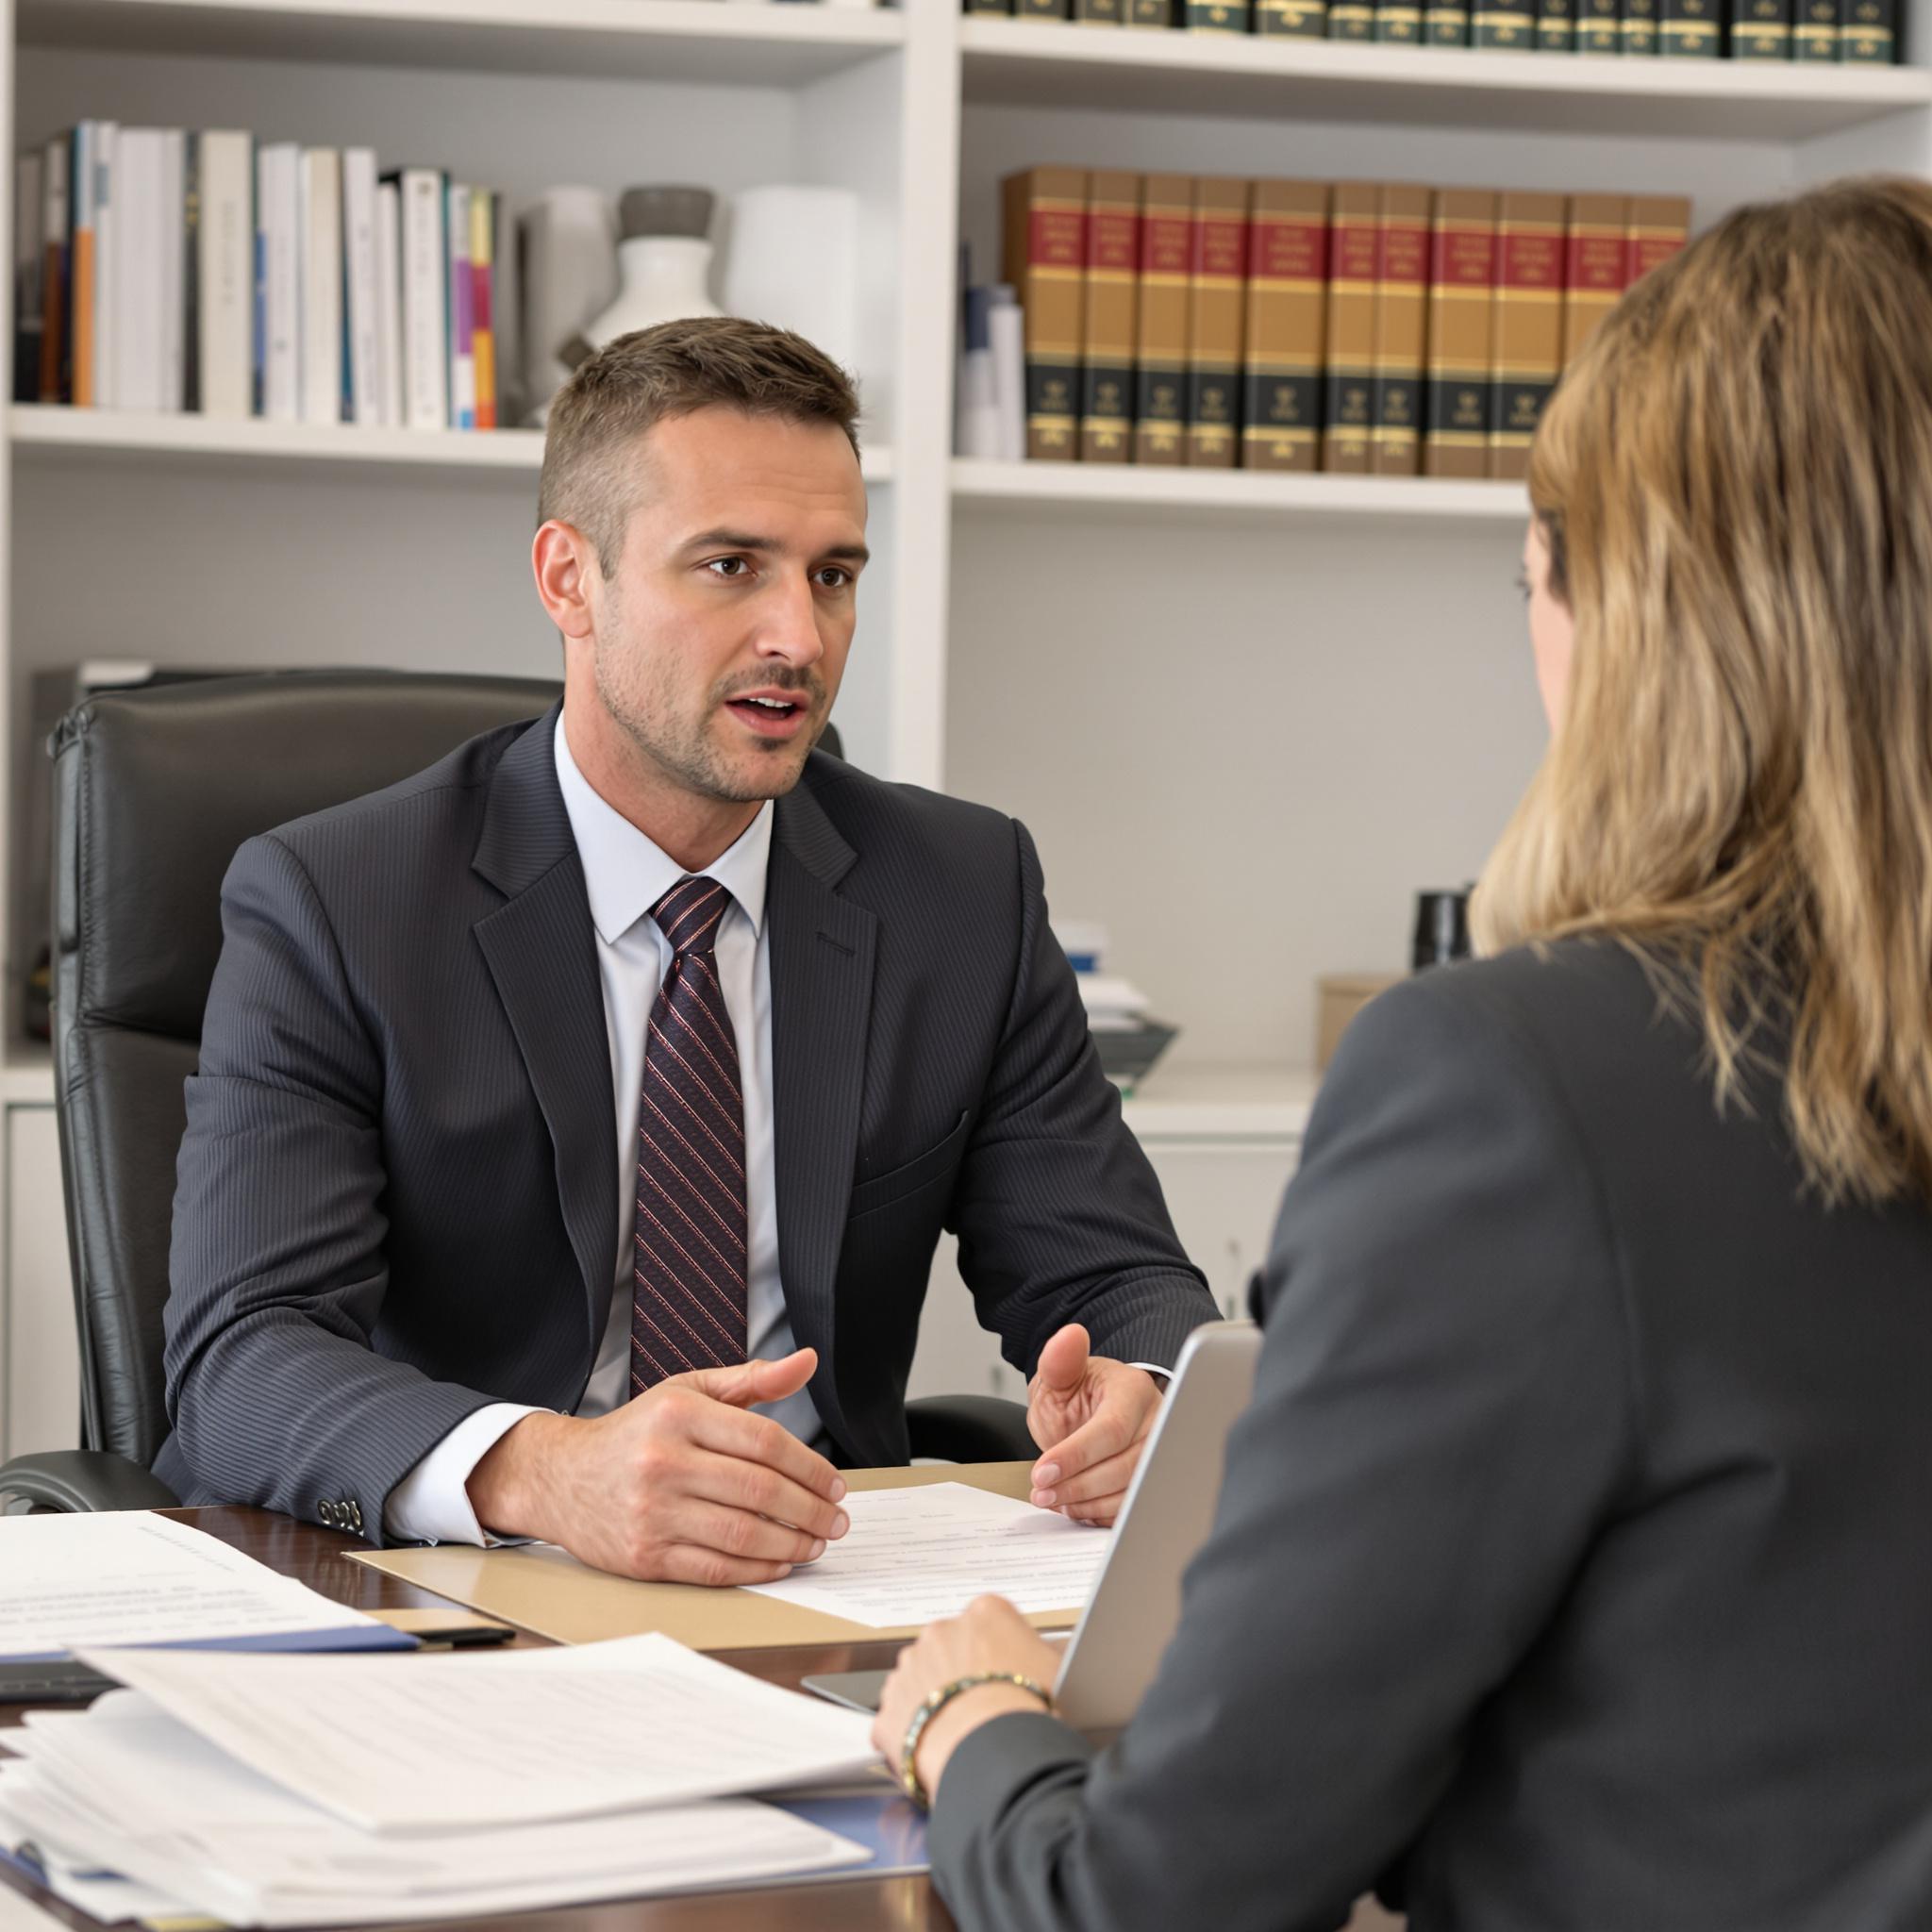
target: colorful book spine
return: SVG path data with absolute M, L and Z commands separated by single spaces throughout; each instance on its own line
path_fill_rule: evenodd
M 1535 19 L 1535 47 L 1538 52 L 1568 54 L 1575 50 L 1575 0 L 1537 0 Z
M 1374 8 L 1372 0 L 1328 0 L 1326 11 L 1326 36 L 1330 41 L 1373 41 Z
M 1256 31 L 1261 35 L 1319 39 L 1327 38 L 1327 0 L 1256 0 Z
M 1591 193 L 1570 197 L 1566 224 L 1562 351 L 1564 367 L 1574 360 L 1598 325 L 1620 299 L 1628 278 L 1629 198 L 1623 195 Z
M 1896 28 L 1897 0 L 1841 0 L 1840 13 L 1840 58 L 1846 64 L 1893 64 L 1897 58 Z
M 1665 196 L 1635 196 L 1629 200 L 1626 231 L 1625 287 L 1635 283 L 1651 270 L 1683 250 L 1688 240 L 1691 206 L 1687 198 Z
M 1620 0 L 1577 0 L 1575 29 L 1575 51 L 1582 55 L 1602 56 L 1621 55 L 1623 49 Z
M 1532 51 L 1534 46 L 1535 22 L 1529 8 L 1530 0 L 1476 0 L 1472 18 L 1472 44 L 1476 48 L 1510 51 Z
M 1730 57 L 1738 60 L 1790 60 L 1792 53 L 1791 0 L 1732 0 L 1728 23 Z
M 1374 420 L 1375 273 L 1378 250 L 1379 191 L 1375 183 L 1337 183 L 1331 203 L 1330 263 L 1325 328 L 1326 360 L 1320 465 L 1324 472 L 1359 474 L 1369 471 Z
M 1004 185 L 1006 280 L 1015 288 L 1024 315 L 1026 417 L 1026 454 L 1029 459 L 1073 460 L 1078 454 L 1078 413 L 1085 271 L 1086 171 L 1042 166 L 1008 177 Z
M 1633 57 L 1654 57 L 1660 51 L 1658 28 L 1658 0 L 1621 0 L 1620 27 L 1623 54 Z
M 1401 45 L 1421 44 L 1423 9 L 1419 0 L 1374 0 L 1374 38 L 1377 42 Z
M 1500 195 L 1497 225 L 1497 283 L 1489 473 L 1494 478 L 1524 477 L 1536 426 L 1560 369 L 1563 321 L 1562 286 L 1566 208 L 1562 195 L 1535 192 L 1507 192 Z
M 38 399 L 44 404 L 71 402 L 72 365 L 68 325 L 72 245 L 72 196 L 73 136 L 61 134 L 47 143 L 43 168 L 43 319 Z
M 1242 370 L 1244 286 L 1246 277 L 1248 183 L 1242 179 L 1203 176 L 1195 181 L 1191 241 L 1186 459 L 1190 466 L 1230 468 L 1238 463 L 1240 449 L 1240 396 Z
M 1251 0 L 1186 0 L 1186 25 L 1191 31 L 1246 35 L 1251 29 L 1252 8 Z
M 1135 406 L 1134 461 L 1144 464 L 1178 465 L 1184 458 L 1193 181 L 1187 175 L 1151 175 L 1143 177 L 1140 222 Z
M 1792 55 L 1796 61 L 1833 63 L 1839 61 L 1840 44 L 1840 0 L 1794 0 L 1795 9 Z
M 1470 39 L 1470 10 L 1468 0 L 1425 0 L 1424 14 L 1424 43 L 1435 46 L 1467 46 Z
M 1376 475 L 1413 475 L 1418 473 L 1424 415 L 1423 378 L 1424 358 L 1432 192 L 1427 187 L 1390 184 L 1381 188 L 1378 211 L 1371 471 Z
M 73 135 L 73 236 L 71 306 L 72 322 L 71 394 L 75 407 L 95 406 L 96 344 L 95 340 L 97 245 L 94 151 L 94 128 L 91 122 L 78 123 Z
M 1138 235 L 1141 184 L 1139 175 L 1118 171 L 1094 171 L 1089 177 L 1086 222 L 1079 458 L 1085 461 L 1124 463 L 1130 459 L 1133 430 L 1133 391 L 1138 291 Z
M 1328 188 L 1322 182 L 1258 180 L 1251 188 L 1245 309 L 1241 445 L 1241 466 L 1259 470 L 1309 472 L 1317 467 L 1328 253 Z
M 1426 475 L 1472 478 L 1488 475 L 1498 194 L 1489 191 L 1447 190 L 1436 193 L 1432 209 L 1426 338 L 1427 391 L 1422 469 Z
M 493 324 L 493 264 L 494 196 L 485 190 L 474 189 L 471 195 L 471 261 L 473 347 L 475 389 L 475 427 L 480 430 L 495 429 L 498 418 L 496 338 Z
M 1659 52 L 1667 58 L 1718 58 L 1722 55 L 1722 0 L 1662 0 Z M 1838 0 L 1829 0 L 1835 10 Z

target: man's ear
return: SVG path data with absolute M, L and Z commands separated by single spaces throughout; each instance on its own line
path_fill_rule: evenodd
M 590 636 L 594 625 L 590 600 L 590 577 L 600 569 L 594 547 L 582 532 L 567 523 L 554 519 L 541 525 L 533 541 L 532 566 L 538 594 L 552 623 L 570 640 Z

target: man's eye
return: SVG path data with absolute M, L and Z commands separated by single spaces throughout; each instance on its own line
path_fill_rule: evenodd
M 709 560 L 706 566 L 708 570 L 728 578 L 734 578 L 744 574 L 750 568 L 743 558 L 732 557 Z
M 852 581 L 850 574 L 841 567 L 829 566 L 822 569 L 817 575 L 822 585 L 829 589 L 841 589 Z

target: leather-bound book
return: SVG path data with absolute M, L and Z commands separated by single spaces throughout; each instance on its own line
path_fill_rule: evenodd
M 1179 175 L 1147 175 L 1142 180 L 1139 246 L 1135 397 L 1134 459 L 1141 463 L 1177 465 L 1184 461 L 1189 333 L 1189 298 L 1193 189 L 1192 177 Z
M 1576 24 L 1574 0 L 1536 0 L 1534 48 L 1539 52 L 1568 54 L 1574 51 Z
M 1719 58 L 1722 53 L 1723 0 L 1661 0 L 1660 53 L 1668 58 Z M 1829 0 L 1836 17 L 1837 0 Z
M 1599 323 L 1620 298 L 1628 279 L 1629 198 L 1621 194 L 1577 194 L 1569 198 L 1566 229 L 1563 309 L 1562 361 L 1567 368 Z
M 1080 432 L 1080 457 L 1085 461 L 1125 462 L 1130 458 L 1133 429 L 1133 365 L 1135 349 L 1141 176 L 1132 173 L 1094 170 L 1088 178 Z
M 1669 196 L 1633 196 L 1629 203 L 1626 225 L 1625 288 L 1641 278 L 1649 271 L 1682 250 L 1688 240 L 1691 206 L 1688 198 Z
M 1325 183 L 1261 179 L 1251 186 L 1241 443 L 1243 467 L 1280 471 L 1313 471 L 1318 464 L 1327 275 L 1329 190 Z
M 1076 456 L 1085 273 L 1086 171 L 1061 167 L 1040 167 L 1011 175 L 1004 181 L 1006 280 L 1015 288 L 1024 317 L 1026 452 L 1028 458 L 1069 459 Z
M 1425 339 L 1432 191 L 1425 187 L 1386 183 L 1379 194 L 1374 337 L 1374 375 L 1370 470 L 1377 475 L 1412 475 L 1418 474 L 1424 412 L 1423 383 Z
M 1621 0 L 1620 31 L 1624 55 L 1635 57 L 1654 57 L 1659 53 L 1658 0 Z
M 1497 283 L 1489 473 L 1492 477 L 1519 478 L 1526 475 L 1535 427 L 1560 369 L 1563 322 L 1562 292 L 1566 209 L 1562 194 L 1509 191 L 1500 196 L 1497 227 Z
M 1577 0 L 1575 30 L 1575 51 L 1582 55 L 1604 56 L 1621 55 L 1623 49 L 1620 0 Z
M 1327 0 L 1256 0 L 1256 31 L 1261 35 L 1322 39 L 1327 37 Z
M 1430 476 L 1480 477 L 1488 475 L 1498 194 L 1489 190 L 1445 190 L 1436 192 L 1432 213 L 1426 340 L 1426 399 L 1422 471 Z
M 1794 0 L 1793 57 L 1797 61 L 1835 63 L 1839 60 L 1840 42 L 1840 0 Z
M 1248 181 L 1231 177 L 1198 177 L 1194 185 L 1190 262 L 1186 462 L 1196 467 L 1233 467 L 1238 465 L 1247 242 Z
M 1368 473 L 1374 418 L 1375 276 L 1378 253 L 1379 188 L 1374 183 L 1337 183 L 1332 196 L 1321 469 L 1327 473 Z
M 1734 59 L 1789 61 L 1792 57 L 1791 0 L 1730 0 L 1729 27 L 1730 57 Z
M 1893 64 L 1898 57 L 1896 31 L 1897 0 L 1840 0 L 1840 58 L 1846 64 Z

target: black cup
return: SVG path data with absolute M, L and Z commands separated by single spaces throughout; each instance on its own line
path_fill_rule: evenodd
M 1458 891 L 1419 891 L 1411 964 L 1415 971 L 1471 956 L 1468 924 L 1469 889 Z

